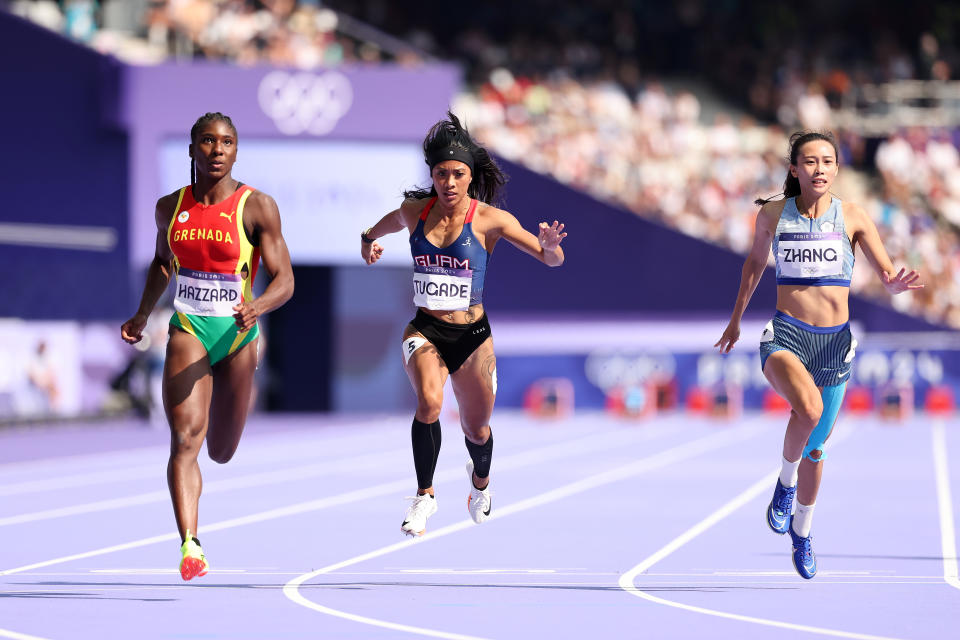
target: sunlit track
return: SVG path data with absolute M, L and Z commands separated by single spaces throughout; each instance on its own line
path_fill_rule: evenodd
M 546 462 L 561 458 L 638 442 L 657 437 L 655 433 L 621 431 L 613 432 L 601 437 L 590 436 L 544 446 L 525 453 L 504 456 L 498 463 L 499 469 L 507 469 Z M 410 484 L 407 478 L 340 494 L 332 497 L 309 501 L 209 524 L 203 526 L 203 532 L 213 532 L 268 520 L 295 515 L 401 491 Z M 0 575 L 8 575 L 33 569 L 140 547 L 177 539 L 177 534 L 161 534 L 151 537 L 13 568 L 0 570 Z M 458 469 L 437 472 L 436 477 L 437 482 L 462 474 Z
M 921 419 L 894 429 L 851 418 L 838 425 L 817 525 L 820 572 L 812 582 L 802 581 L 791 569 L 786 540 L 769 532 L 762 518 L 782 440 L 782 419 L 752 414 L 733 422 L 712 422 L 671 414 L 633 423 L 585 413 L 573 421 L 533 422 L 518 414 L 500 416 L 494 468 L 494 510 L 489 521 L 477 527 L 466 516 L 462 442 L 447 438 L 435 480 L 441 507 L 423 539 L 404 539 L 398 532 L 403 496 L 412 492 L 407 429 L 393 426 L 325 427 L 322 438 L 309 429 L 251 438 L 247 459 L 211 468 L 202 504 L 202 540 L 213 565 L 207 577 L 182 583 L 176 570 L 178 537 L 171 531 L 168 499 L 155 492 L 149 503 L 7 524 L 13 543 L 0 550 L 0 637 L 52 640 L 75 636 L 58 620 L 85 620 L 101 640 L 170 637 L 179 632 L 168 614 L 174 610 L 196 622 L 192 632 L 209 638 L 270 637 L 275 619 L 283 619 L 293 634 L 319 631 L 329 637 L 406 638 L 614 637 L 620 630 L 641 625 L 654 637 L 699 637 L 710 634 L 760 640 L 776 629 L 790 636 L 819 635 L 857 639 L 948 637 L 956 591 L 939 571 L 948 559 L 943 509 L 958 491 L 948 469 L 931 474 L 931 440 L 915 437 L 932 427 Z M 120 500 L 138 480 L 8 495 L 34 507 L 7 517 Z M 865 477 L 895 461 L 901 468 L 898 493 L 861 503 L 856 516 L 847 508 Z M 77 458 L 50 479 L 84 475 L 105 479 L 113 469 L 134 469 L 119 452 Z M 957 422 L 945 421 L 933 444 L 947 455 L 956 446 Z M 860 515 L 878 523 L 880 532 L 865 538 L 851 525 Z M 778 611 L 811 608 L 823 612 L 815 621 Z M 8 484 L 43 482 L 45 477 L 10 474 Z M 314 465 L 304 444 L 325 449 Z M 51 461 L 35 460 L 34 469 L 56 470 Z M 269 463 L 255 460 L 260 446 L 269 453 Z M 888 517 L 891 499 L 904 517 Z M 328 441 L 351 453 L 337 457 Z M 136 449 L 137 457 L 159 452 Z M 484 625 L 472 624 L 481 610 Z
M 943 576 L 946 583 L 955 588 L 960 589 L 960 576 L 958 576 L 958 564 L 956 534 L 956 529 L 954 523 L 954 510 L 950 485 L 950 474 L 948 464 L 949 459 L 947 442 L 945 437 L 943 420 L 937 419 L 932 422 L 932 448 L 940 521 L 943 561 Z
M 739 429 L 718 433 L 695 440 L 641 459 L 635 462 L 597 474 L 511 504 L 497 510 L 487 521 L 496 520 L 573 495 L 625 480 L 640 474 L 657 470 L 667 465 L 683 461 L 731 444 L 755 434 L 756 427 L 740 427 Z M 421 540 L 414 539 L 390 545 L 300 576 L 288 582 L 284 589 L 285 595 L 298 604 L 318 612 L 363 624 L 423 635 L 446 638 L 459 637 L 446 632 L 389 621 L 342 611 L 316 603 L 304 597 L 300 592 L 301 586 L 308 581 L 319 576 L 418 544 L 465 530 L 474 526 L 473 521 L 465 520 L 429 533 Z

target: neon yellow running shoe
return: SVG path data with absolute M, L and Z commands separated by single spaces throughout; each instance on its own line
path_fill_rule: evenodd
M 201 577 L 207 574 L 209 567 L 198 540 L 192 536 L 188 529 L 185 541 L 181 546 L 182 559 L 179 568 L 181 576 L 184 581 L 188 581 L 195 577 Z

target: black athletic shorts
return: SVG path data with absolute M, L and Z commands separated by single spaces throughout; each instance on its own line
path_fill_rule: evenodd
M 410 324 L 418 331 L 436 348 L 451 374 L 458 370 L 474 351 L 488 338 L 492 335 L 490 326 L 486 314 L 476 321 L 470 324 L 453 324 L 438 319 L 418 309 L 417 314 Z

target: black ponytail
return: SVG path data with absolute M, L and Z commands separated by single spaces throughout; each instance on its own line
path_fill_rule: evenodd
M 436 158 L 436 152 L 451 146 L 468 152 L 473 161 L 472 179 L 468 189 L 468 196 L 494 206 L 501 206 L 503 188 L 508 178 L 494 161 L 486 149 L 476 142 L 454 114 L 448 110 L 448 119 L 437 122 L 426 135 L 423 144 L 424 159 L 432 171 L 431 158 Z M 433 197 L 437 195 L 432 183 L 429 188 L 423 187 L 404 191 L 404 197 L 418 199 Z
M 822 140 L 831 144 L 839 163 L 839 149 L 833 133 L 829 131 L 800 131 L 792 134 L 790 138 L 790 151 L 788 157 L 788 163 L 795 166 L 800 148 L 807 143 L 816 140 Z M 755 199 L 754 204 L 761 206 L 769 202 L 779 195 L 789 198 L 799 196 L 801 192 L 798 178 L 794 177 L 788 169 L 782 193 L 765 199 L 761 198 Z

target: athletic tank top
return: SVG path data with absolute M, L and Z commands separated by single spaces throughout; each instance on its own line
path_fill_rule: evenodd
M 180 189 L 175 211 L 167 230 L 167 241 L 174 255 L 174 264 L 177 277 L 174 307 L 180 312 L 206 316 L 229 316 L 234 314 L 232 306 L 253 298 L 252 285 L 259 263 L 260 249 L 252 245 L 248 239 L 243 224 L 243 211 L 247 199 L 254 189 L 246 185 L 242 185 L 224 201 L 207 206 L 195 201 L 190 186 Z
M 773 250 L 776 262 L 777 285 L 836 286 L 849 287 L 854 263 L 854 252 L 845 228 L 841 201 L 833 196 L 829 210 L 817 218 L 806 218 L 799 213 L 794 197 L 787 199 L 777 225 L 773 241 Z
M 414 302 L 417 306 L 435 310 L 467 310 L 469 306 L 481 303 L 485 273 L 490 256 L 472 231 L 472 221 L 478 204 L 478 200 L 472 200 L 459 235 L 448 247 L 440 248 L 432 244 L 425 236 L 424 225 L 428 215 L 438 198 L 434 197 L 428 201 L 410 238 L 411 251 L 414 263 Z

